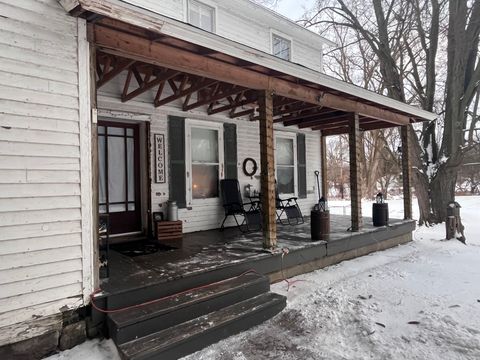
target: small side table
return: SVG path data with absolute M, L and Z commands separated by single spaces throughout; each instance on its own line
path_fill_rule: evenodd
M 157 241 L 161 242 L 176 241 L 181 240 L 183 231 L 182 220 L 176 221 L 156 221 L 157 235 Z

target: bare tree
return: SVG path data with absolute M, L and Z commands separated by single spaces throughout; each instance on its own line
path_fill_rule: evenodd
M 307 26 L 324 27 L 338 40 L 339 28 L 346 29 L 352 38 L 358 35 L 358 42 L 366 44 L 378 63 L 381 78 L 376 87 L 368 86 L 373 90 L 398 100 L 419 105 L 426 110 L 435 111 L 441 115 L 438 122 L 424 123 L 420 129 L 411 127 L 409 131 L 414 139 L 414 182 L 420 210 L 419 224 L 441 222 L 445 219 L 447 202 L 454 200 L 457 172 L 472 144 L 466 142 L 465 133 L 476 126 L 478 104 L 477 97 L 480 80 L 479 47 L 480 21 L 480 1 L 454 0 L 406 0 L 401 2 L 393 0 L 373 0 L 369 3 L 357 0 L 319 0 L 316 14 L 303 22 Z M 345 79 L 354 83 L 356 79 Z M 474 115 L 469 115 L 470 110 Z

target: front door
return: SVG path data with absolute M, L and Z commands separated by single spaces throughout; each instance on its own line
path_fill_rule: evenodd
M 99 214 L 109 214 L 110 228 L 110 234 L 123 234 L 141 231 L 142 227 L 141 220 L 140 185 L 139 129 L 137 124 L 132 124 L 98 121 L 99 185 Z

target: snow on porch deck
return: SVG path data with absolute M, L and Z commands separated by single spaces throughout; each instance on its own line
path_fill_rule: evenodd
M 337 255 L 338 261 L 342 260 L 342 255 L 355 250 L 401 237 L 403 242 L 408 241 L 415 226 L 413 221 L 396 220 L 392 219 L 388 227 L 373 227 L 371 218 L 364 218 L 364 226 L 361 231 L 353 233 L 347 230 L 350 226 L 350 216 L 331 215 L 331 232 L 329 241 L 310 241 L 310 223 L 307 217 L 304 224 L 294 226 L 284 225 L 277 225 L 278 239 L 278 251 L 273 253 L 262 248 L 262 236 L 260 232 L 243 234 L 236 228 L 225 229 L 225 231 L 213 230 L 184 234 L 183 241 L 169 243 L 177 249 L 134 257 L 127 257 L 114 251 L 110 251 L 110 278 L 102 284 L 102 289 L 110 294 L 193 276 L 212 272 L 221 269 L 225 276 L 232 275 L 251 269 L 268 274 Z M 288 249 L 288 255 L 282 257 L 281 249 Z M 344 258 L 351 258 L 359 255 L 350 255 Z

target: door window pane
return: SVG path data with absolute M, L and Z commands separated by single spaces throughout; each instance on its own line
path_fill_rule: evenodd
M 108 180 L 109 198 L 109 202 L 125 202 L 126 196 L 126 185 L 125 162 L 125 142 L 123 137 L 108 137 Z
M 105 137 L 103 136 L 99 136 L 98 139 L 98 152 L 99 158 L 98 156 L 99 166 L 99 203 L 105 203 L 106 201 L 106 179 L 105 164 Z
M 110 135 L 115 135 L 124 136 L 124 128 L 118 127 L 108 127 L 107 129 L 107 133 Z
M 192 164 L 192 195 L 193 199 L 201 199 L 218 197 L 219 194 L 218 189 L 218 165 L 198 165 Z
M 216 130 L 197 128 L 191 128 L 191 140 L 192 158 L 192 162 L 197 163 L 218 163 L 218 131 Z
M 134 164 L 134 139 L 132 138 L 127 138 L 127 162 L 128 184 L 128 201 L 134 201 L 135 199 L 135 180 L 134 171 L 135 173 Z

